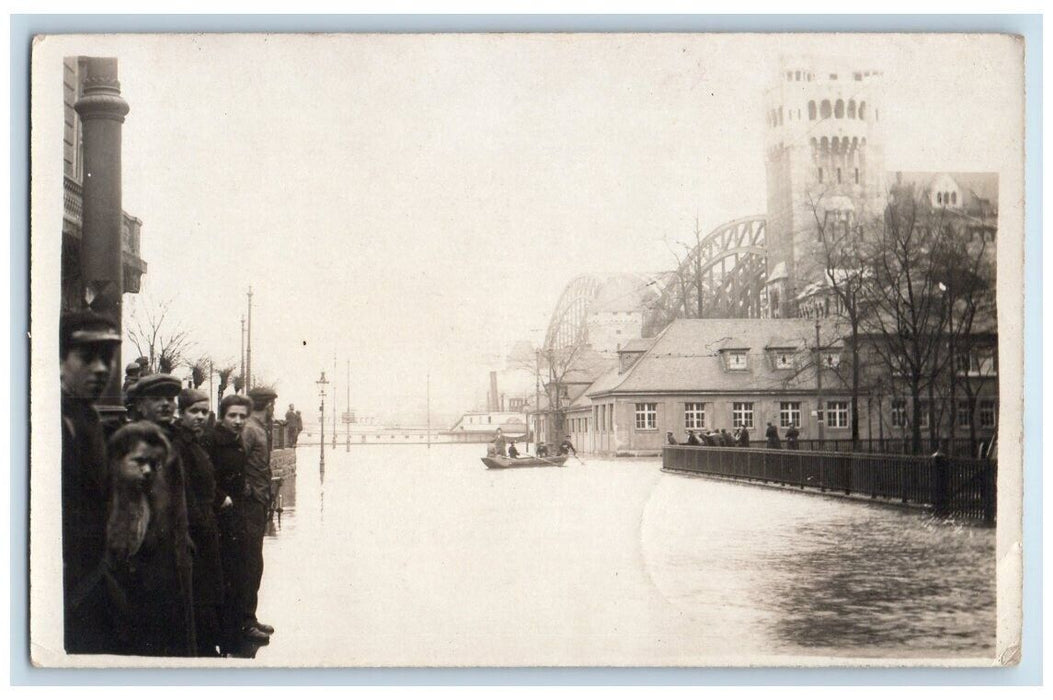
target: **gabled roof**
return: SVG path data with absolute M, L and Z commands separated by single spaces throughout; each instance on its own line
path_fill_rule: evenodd
M 795 348 L 804 354 L 815 349 L 815 321 L 810 319 L 676 319 L 656 338 L 653 346 L 627 372 L 619 373 L 617 366 L 608 369 L 586 391 L 587 396 L 595 397 L 607 393 L 636 392 L 735 392 L 772 390 L 815 389 L 815 375 L 806 362 L 801 362 L 802 369 L 775 369 L 769 357 L 771 348 Z M 733 348 L 748 348 L 748 368 L 744 370 L 728 370 L 720 351 Z M 832 318 L 822 321 L 821 342 L 825 346 L 841 346 L 841 334 Z M 824 379 L 834 384 L 835 378 L 824 373 Z

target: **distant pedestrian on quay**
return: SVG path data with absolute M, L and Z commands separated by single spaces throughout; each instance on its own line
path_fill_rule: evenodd
M 285 428 L 287 440 L 287 444 L 291 447 L 295 447 L 298 433 L 297 428 L 297 415 L 293 404 L 289 404 L 289 407 L 285 415 Z
M 295 433 L 294 446 L 298 440 L 298 436 L 303 430 L 303 421 L 301 413 L 298 409 L 295 413 L 296 417 L 296 429 Z
M 544 443 L 538 443 L 535 450 L 536 457 L 547 457 L 549 453 L 548 445 Z
M 798 441 L 800 433 L 796 425 L 791 425 L 786 432 L 786 440 L 787 448 L 793 450 L 799 449 L 799 443 Z
M 61 461 L 61 501 L 64 614 L 64 646 L 68 653 L 105 653 L 113 647 L 113 630 L 106 592 L 94 575 L 105 555 L 109 471 L 103 427 L 95 405 L 110 380 L 121 341 L 116 325 L 108 318 L 93 312 L 63 314 L 60 323 Z
M 777 428 L 770 422 L 768 422 L 765 434 L 766 440 L 766 447 L 769 449 L 781 449 L 781 442 Z
M 750 446 L 750 437 L 748 429 L 744 426 L 741 426 L 738 432 L 736 440 L 737 446 L 747 448 Z
M 509 458 L 517 458 L 519 455 L 518 448 L 517 450 L 515 440 L 512 440 L 508 447 L 507 454 Z

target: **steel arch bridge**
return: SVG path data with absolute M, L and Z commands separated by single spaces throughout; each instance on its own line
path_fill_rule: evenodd
M 660 297 L 654 306 L 649 325 L 656 333 L 676 318 L 759 318 L 767 311 L 764 290 L 767 272 L 766 216 L 751 216 L 734 220 L 721 225 L 702 238 L 677 269 L 668 275 Z
M 644 328 L 647 335 L 658 333 L 676 318 L 760 318 L 766 311 L 765 286 L 767 262 L 766 235 L 766 217 L 758 215 L 740 218 L 721 225 L 702 238 L 681 263 L 679 268 L 664 275 L 658 299 L 645 308 Z M 588 342 L 587 321 L 591 306 L 602 286 L 602 280 L 593 275 L 582 275 L 572 280 L 564 290 L 550 319 L 544 345 L 546 351 L 576 347 Z
M 546 352 L 579 346 L 587 342 L 587 318 L 591 304 L 599 292 L 601 285 L 600 279 L 592 275 L 582 275 L 572 280 L 563 291 L 550 320 L 545 339 L 544 348 Z

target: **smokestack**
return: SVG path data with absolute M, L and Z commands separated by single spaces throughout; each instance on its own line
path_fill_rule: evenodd
M 490 371 L 490 390 L 489 395 L 490 401 L 489 410 L 495 412 L 500 410 L 499 401 L 499 396 L 497 386 L 497 375 L 496 371 Z

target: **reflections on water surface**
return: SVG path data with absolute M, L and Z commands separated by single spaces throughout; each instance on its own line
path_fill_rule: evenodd
M 280 506 L 268 535 L 263 597 L 285 629 L 261 655 L 282 661 L 286 643 L 339 662 L 410 663 L 425 658 L 436 664 L 474 663 L 552 665 L 585 658 L 618 664 L 685 664 L 726 655 L 991 656 L 995 639 L 994 529 L 934 521 L 918 512 L 727 482 L 660 473 L 657 461 L 585 459 L 586 464 L 557 469 L 487 471 L 479 461 L 479 445 L 433 446 L 378 446 L 328 454 L 324 473 L 317 466 L 317 448 L 300 448 L 298 476 L 282 485 Z

